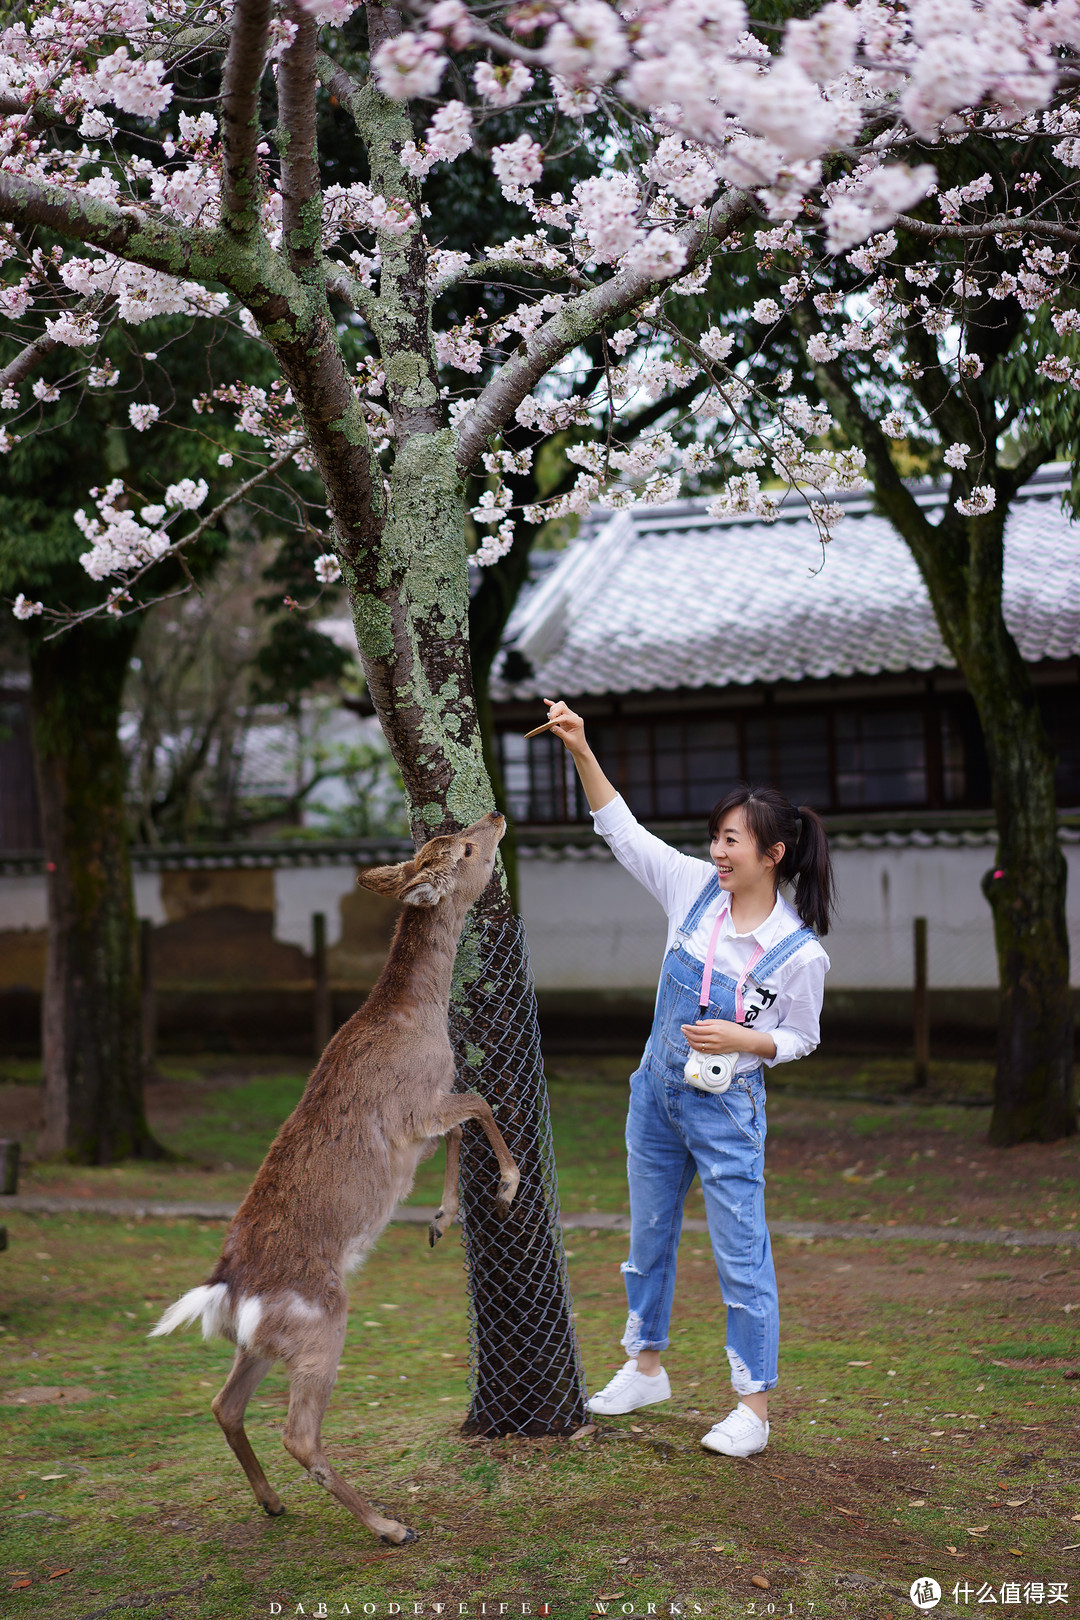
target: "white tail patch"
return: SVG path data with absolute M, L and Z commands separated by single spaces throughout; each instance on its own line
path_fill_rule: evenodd
M 262 1303 L 258 1296 L 242 1298 L 235 1317 L 235 1335 L 238 1346 L 243 1349 L 250 1349 L 262 1315 Z
M 232 1313 L 228 1301 L 228 1287 L 223 1281 L 212 1285 L 198 1285 L 166 1310 L 159 1321 L 150 1331 L 149 1337 L 169 1334 L 179 1327 L 189 1325 L 201 1318 L 203 1337 L 207 1339 L 216 1336 L 222 1336 L 224 1327 L 231 1322 Z

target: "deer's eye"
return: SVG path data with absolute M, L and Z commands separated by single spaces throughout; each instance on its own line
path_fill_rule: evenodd
M 470 843 L 466 843 L 464 849 L 464 854 L 466 858 L 471 857 L 474 852 L 474 846 Z

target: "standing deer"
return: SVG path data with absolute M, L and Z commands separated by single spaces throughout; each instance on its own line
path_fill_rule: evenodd
M 360 872 L 359 884 L 405 902 L 383 972 L 363 1007 L 332 1037 L 297 1107 L 281 1129 L 226 1235 L 220 1259 L 206 1283 L 194 1288 L 165 1312 L 150 1337 L 201 1319 L 204 1337 L 221 1336 L 236 1344 L 234 1366 L 211 1407 L 265 1512 L 275 1516 L 285 1511 L 253 1452 L 242 1421 L 248 1401 L 276 1360 L 285 1363 L 291 1391 L 283 1444 L 304 1468 L 375 1534 L 396 1545 L 415 1538 L 408 1526 L 382 1516 L 332 1468 L 323 1450 L 321 1426 L 344 1346 L 347 1312 L 346 1275 L 360 1264 L 410 1190 L 418 1163 L 447 1135 L 444 1197 L 428 1233 L 433 1246 L 457 1213 L 458 1160 L 462 1121 L 478 1120 L 494 1150 L 501 1175 L 498 1198 L 504 1214 L 517 1189 L 520 1174 L 486 1103 L 478 1094 L 453 1094 L 455 1067 L 447 1026 L 452 966 L 466 914 L 489 881 L 506 820 L 494 812 L 459 834 L 432 838 L 410 861 Z

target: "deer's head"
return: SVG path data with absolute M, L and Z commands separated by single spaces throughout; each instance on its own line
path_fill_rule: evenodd
M 453 896 L 468 907 L 483 893 L 491 876 L 498 844 L 506 829 L 505 817 L 497 812 L 492 812 L 458 834 L 438 836 L 430 840 L 409 860 L 398 864 L 361 870 L 356 879 L 359 885 L 415 906 L 434 907 Z

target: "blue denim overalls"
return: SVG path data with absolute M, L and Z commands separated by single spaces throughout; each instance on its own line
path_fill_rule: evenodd
M 714 873 L 698 897 L 665 957 L 653 1025 L 641 1065 L 632 1077 L 626 1135 L 631 1211 L 630 1257 L 623 1265 L 629 1312 L 623 1344 L 628 1354 L 666 1348 L 685 1198 L 696 1173 L 700 1176 L 712 1248 L 727 1314 L 726 1345 L 735 1392 L 740 1395 L 770 1390 L 777 1382 L 779 1311 L 770 1241 L 764 1213 L 765 1088 L 762 1067 L 736 1076 L 729 1091 L 718 1096 L 689 1085 L 682 1074 L 689 1049 L 679 1026 L 699 1021 L 703 964 L 686 949 L 702 915 L 717 899 L 720 884 Z M 816 936 L 803 926 L 784 938 L 753 965 L 753 978 L 759 984 Z M 736 981 L 714 970 L 707 1017 L 734 1020 Z

